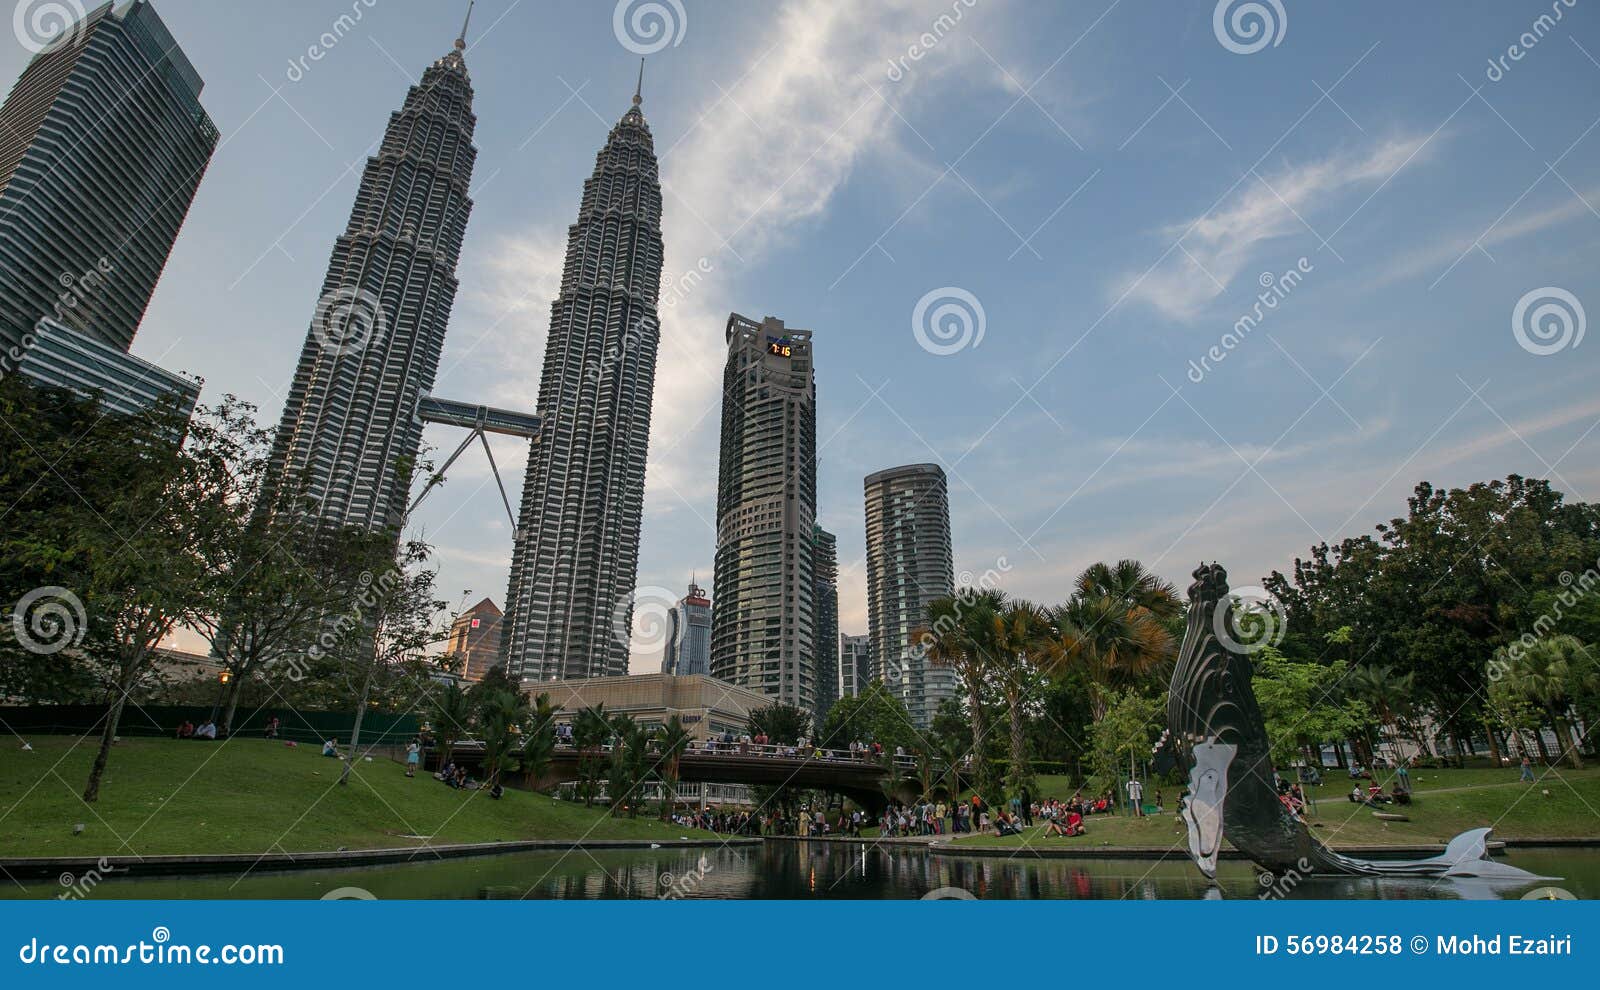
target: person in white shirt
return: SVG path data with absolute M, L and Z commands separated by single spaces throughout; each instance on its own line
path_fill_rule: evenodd
M 1144 817 L 1142 800 L 1143 792 L 1142 783 L 1136 778 L 1131 778 L 1126 785 L 1126 789 L 1129 799 L 1134 808 L 1135 817 Z

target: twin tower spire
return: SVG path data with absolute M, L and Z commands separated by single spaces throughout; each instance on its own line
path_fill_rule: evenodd
M 467 47 L 467 36 L 473 11 L 475 4 L 475 0 L 469 0 L 467 11 L 460 33 L 454 44 L 455 49 L 459 52 L 464 52 Z M 641 56 L 637 87 L 632 100 L 633 106 L 638 107 L 642 104 L 642 87 L 645 59 Z

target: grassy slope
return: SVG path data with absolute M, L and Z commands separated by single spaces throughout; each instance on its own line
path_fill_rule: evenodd
M 1323 786 L 1313 790 L 1318 812 L 1311 820 L 1314 834 L 1330 846 L 1441 843 L 1471 827 L 1493 826 L 1497 838 L 1572 837 L 1600 837 L 1600 769 L 1563 770 L 1543 776 L 1538 784 L 1519 783 L 1516 767 L 1503 770 L 1421 770 L 1411 772 L 1416 801 L 1408 808 L 1389 807 L 1384 810 L 1408 815 L 1412 821 L 1386 823 L 1374 818 L 1370 810 L 1346 801 L 1350 782 L 1327 774 Z M 1088 819 L 1088 845 L 1182 847 L 1187 840 L 1174 812 L 1179 788 L 1163 788 L 1166 813 L 1136 821 L 1122 816 L 1094 816 Z M 1038 828 L 1023 837 L 973 837 L 959 842 L 999 846 L 1035 845 L 1070 848 L 1085 843 L 1082 839 L 1046 838 Z M 1040 778 L 1042 795 L 1070 797 L 1070 790 L 1064 781 L 1057 787 L 1050 778 Z
M 600 810 L 511 789 L 497 802 L 480 791 L 458 792 L 422 774 L 408 780 L 401 766 L 383 758 L 358 764 L 348 786 L 336 787 L 340 764 L 308 747 L 291 748 L 257 739 L 238 739 L 222 744 L 127 738 L 113 749 L 98 803 L 89 806 L 80 799 L 97 741 L 55 736 L 31 738 L 32 753 L 13 740 L 0 760 L 0 856 L 101 855 L 289 852 L 421 845 L 405 835 L 432 835 L 434 844 L 523 839 L 676 839 L 683 830 L 651 820 L 616 820 Z M 73 824 L 86 825 L 82 836 L 71 835 Z

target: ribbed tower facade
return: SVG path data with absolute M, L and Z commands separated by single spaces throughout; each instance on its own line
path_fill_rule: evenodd
M 553 305 L 537 404 L 543 427 L 530 452 L 510 576 L 505 645 L 508 671 L 525 679 L 550 680 L 627 674 L 653 391 L 660 334 L 657 307 L 664 248 L 661 233 L 662 198 L 652 136 L 635 93 L 633 105 L 613 128 L 584 187 L 577 220 L 570 228 L 560 293 Z
M 404 521 L 412 467 L 419 450 L 423 427 L 416 414 L 418 398 L 432 389 L 457 288 L 456 268 L 472 206 L 468 188 L 475 163 L 473 93 L 464 58 L 466 28 L 451 52 L 430 65 L 391 118 L 377 154 L 368 159 L 345 233 L 337 238 L 275 440 L 272 467 L 275 476 L 309 496 L 311 512 L 331 524 L 398 529 Z
M 107 346 L 127 352 L 218 141 L 218 131 L 198 101 L 204 83 L 149 3 L 140 0 L 117 11 L 108 2 L 52 38 L 30 62 L 0 110 L 0 375 L 14 370 L 38 320 L 47 315 Z M 31 24 L 19 7 L 16 22 L 22 40 Z
M 815 713 L 818 698 L 814 566 L 817 483 L 816 395 L 811 332 L 786 328 L 783 321 L 769 316 L 759 323 L 732 313 L 726 328 L 728 353 L 723 386 L 718 489 L 711 675 L 768 696 Z
M 951 668 L 930 664 L 919 650 L 910 649 L 911 633 L 927 624 L 927 604 L 953 593 L 954 577 L 947 478 L 938 464 L 916 464 L 876 472 L 864 480 L 869 624 L 874 678 L 881 680 L 904 701 L 914 726 L 927 728 L 942 701 L 956 696 L 958 684 Z

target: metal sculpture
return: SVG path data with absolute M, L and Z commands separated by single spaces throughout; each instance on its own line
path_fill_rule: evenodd
M 1230 631 L 1239 627 L 1224 568 L 1214 564 L 1197 568 L 1189 594 L 1188 624 L 1169 689 L 1168 716 L 1173 745 L 1191 762 L 1189 789 L 1179 808 L 1187 828 L 1191 858 L 1208 878 L 1214 878 L 1223 838 L 1263 869 L 1276 874 L 1370 876 L 1429 878 L 1453 877 L 1514 880 L 1548 879 L 1488 858 L 1488 827 L 1467 831 L 1451 841 L 1442 855 L 1412 861 L 1374 861 L 1348 857 L 1329 850 L 1289 811 L 1279 797 L 1266 727 L 1252 688 L 1253 665 L 1244 651 L 1237 648 Z

